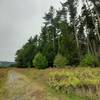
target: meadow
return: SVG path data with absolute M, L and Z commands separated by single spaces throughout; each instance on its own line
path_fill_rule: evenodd
M 82 96 L 85 97 L 90 100 L 99 100 L 100 98 L 100 69 L 98 68 L 76 68 L 74 69 L 57 69 L 49 73 L 48 77 L 49 75 L 49 78 L 48 83 L 50 87 L 54 88 L 55 90 L 63 92 L 67 94 L 74 94 L 78 96 Z
M 27 77 L 30 81 L 29 85 L 30 85 L 31 89 L 35 90 L 34 89 L 35 87 L 36 91 L 37 92 L 33 92 L 36 94 L 32 94 L 38 97 L 36 100 L 100 100 L 100 68 L 60 68 L 51 68 L 42 70 L 31 68 L 9 68 L 7 69 L 0 69 L 0 98 L 1 98 L 7 94 L 4 87 L 5 87 L 5 83 L 7 82 L 8 73 L 16 72 L 17 74 L 15 75 L 19 74 L 18 76 L 22 75 L 21 78 L 23 78 L 16 81 L 18 82 L 19 80 L 19 85 L 20 85 L 21 81 L 25 80 L 26 82 L 26 77 L 25 79 L 23 79 L 24 77 L 23 76 Z M 22 92 L 23 92 L 23 90 L 19 91 Z M 24 86 L 24 84 L 21 84 L 22 85 Z M 31 82 L 33 84 L 30 84 Z M 2 99 L 0 99 L 0 100 L 4 100 Z M 13 94 L 12 96 L 14 96 Z M 31 100 L 30 98 L 29 100 Z

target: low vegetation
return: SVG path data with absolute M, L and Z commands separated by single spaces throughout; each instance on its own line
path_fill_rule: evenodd
M 54 62 L 54 66 L 57 67 L 62 67 L 66 66 L 66 65 L 68 62 L 66 58 L 67 57 L 64 57 L 60 54 L 58 54 L 55 58 Z
M 48 66 L 48 62 L 45 56 L 44 57 L 41 53 L 37 53 L 33 60 L 33 64 L 36 68 L 41 69 L 43 69 L 47 67 Z
M 10 70 L 8 68 L 4 69 L 6 68 L 0 68 L 0 87 L 1 89 L 3 84 L 4 86 L 4 81 L 5 83 L 7 76 L 7 72 Z
M 39 88 L 40 86 L 43 90 L 43 93 L 39 95 L 46 94 L 42 96 L 47 98 L 49 98 L 45 100 L 66 100 L 66 98 L 68 98 L 67 100 L 99 100 L 100 96 L 100 69 L 98 68 L 87 68 L 83 67 L 85 68 L 52 68 L 41 70 L 36 69 L 32 68 L 22 69 L 18 68 L 10 69 L 0 69 L 0 98 L 4 96 L 6 92 L 3 87 L 5 86 L 5 82 L 7 81 L 7 74 L 9 70 L 12 70 L 12 72 L 15 72 L 26 76 L 30 81 L 34 83 L 33 86 L 36 90 L 37 87 L 39 92 L 40 91 Z M 55 99 L 50 99 L 53 98 Z M 3 100 L 2 98 L 1 100 Z
M 81 62 L 80 61 L 80 66 L 86 66 L 87 67 L 88 66 L 95 67 L 99 66 L 99 62 L 94 55 L 90 54 L 86 54 L 83 58 Z
M 6 68 L 0 68 L 0 99 L 3 100 L 1 98 L 4 96 L 5 92 L 4 86 L 7 79 L 7 74 L 9 70 L 8 68 L 4 69 Z
M 49 86 L 53 88 L 58 91 L 61 91 L 68 94 L 75 94 L 79 96 L 83 96 L 88 98 L 90 100 L 99 100 L 100 96 L 100 69 L 96 68 L 98 69 L 88 68 L 78 68 L 74 69 L 56 69 L 56 70 L 49 73 L 49 77 L 48 82 Z
M 38 87 L 38 85 L 42 88 L 44 88 L 47 95 L 44 96 L 47 96 L 48 99 L 45 100 L 86 100 L 86 97 L 77 95 L 75 94 L 67 94 L 58 90 L 57 92 L 54 88 L 52 88 L 48 85 L 48 81 L 50 77 L 48 74 L 49 73 L 62 70 L 63 69 L 56 69 L 52 68 L 41 70 L 36 69 L 32 68 L 28 68 L 30 69 L 16 69 L 17 72 L 23 74 L 28 77 L 28 78 L 32 80 L 32 82 L 35 82 L 36 83 L 36 87 Z

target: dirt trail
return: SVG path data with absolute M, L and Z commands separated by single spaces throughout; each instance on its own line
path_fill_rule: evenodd
M 6 90 L 6 94 L 4 100 L 35 100 L 35 96 L 31 96 L 31 95 L 33 91 L 33 89 L 31 87 L 31 83 L 29 79 L 23 75 L 20 74 L 14 71 L 9 71 L 8 76 L 7 82 L 6 82 L 5 86 Z
M 6 89 L 5 94 L 5 95 L 3 99 L 1 100 L 58 100 L 60 99 L 56 97 L 52 97 L 49 95 L 50 94 L 46 92 L 44 86 L 43 88 L 41 84 L 40 86 L 40 83 L 34 81 L 34 82 L 32 81 L 24 75 L 21 74 L 15 71 L 9 71 L 8 74 L 8 78 L 5 85 L 5 91 Z

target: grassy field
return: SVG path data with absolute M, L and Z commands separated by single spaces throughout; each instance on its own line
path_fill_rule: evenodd
M 77 68 L 73 69 L 60 69 L 52 70 L 52 72 L 50 72 L 48 76 L 49 76 L 49 78 L 48 82 L 49 86 L 53 88 L 58 91 L 61 91 L 67 94 L 74 94 L 78 96 L 82 96 L 87 98 L 85 99 L 94 100 L 99 100 L 100 98 L 100 69 L 98 68 Z
M 10 69 L 1 68 L 0 71 L 0 99 L 4 94 L 5 92 L 4 85 L 7 79 L 7 76 L 8 72 Z
M 10 98 L 13 98 L 14 96 L 19 97 L 17 96 L 22 97 L 26 95 L 27 98 L 33 96 L 31 97 L 35 96 L 36 98 L 34 100 L 99 100 L 100 96 L 99 94 L 100 92 L 100 69 L 98 68 L 83 68 L 67 69 L 69 68 L 63 69 L 55 69 L 49 68 L 51 69 L 40 70 L 32 68 L 25 69 L 17 68 L 9 69 L 11 68 L 7 69 L 0 69 L 0 100 L 15 100 Z M 1 99 L 5 97 L 7 97 L 10 99 Z M 5 86 L 5 84 L 9 82 L 11 83 Z M 10 84 L 12 85 L 12 89 L 10 89 Z M 31 91 L 29 94 L 26 93 L 28 91 Z M 26 100 L 28 99 L 18 99 L 21 100 Z M 33 99 L 29 98 L 28 100 L 33 100 Z M 11 96 L 6 96 L 9 94 Z M 8 87 L 6 90 L 5 87 Z M 19 89 L 19 87 L 21 88 L 23 89 Z M 17 93 L 21 92 L 20 93 L 20 94 Z M 25 91 L 26 90 L 27 90 L 26 92 Z

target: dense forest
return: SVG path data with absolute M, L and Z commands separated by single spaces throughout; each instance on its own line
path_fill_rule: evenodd
M 24 67 L 28 67 L 37 66 L 37 63 L 41 65 L 42 63 L 42 68 L 48 67 L 65 66 L 87 66 L 96 67 L 100 65 L 99 63 L 100 61 L 100 0 L 66 0 L 66 2 L 60 2 L 62 7 L 58 10 L 56 10 L 52 5 L 49 10 L 43 17 L 44 21 L 43 26 L 42 25 L 41 31 L 39 35 L 34 36 L 34 38 L 30 37 L 30 38 L 27 42 L 21 49 L 17 50 L 16 55 L 16 60 L 17 66 Z

